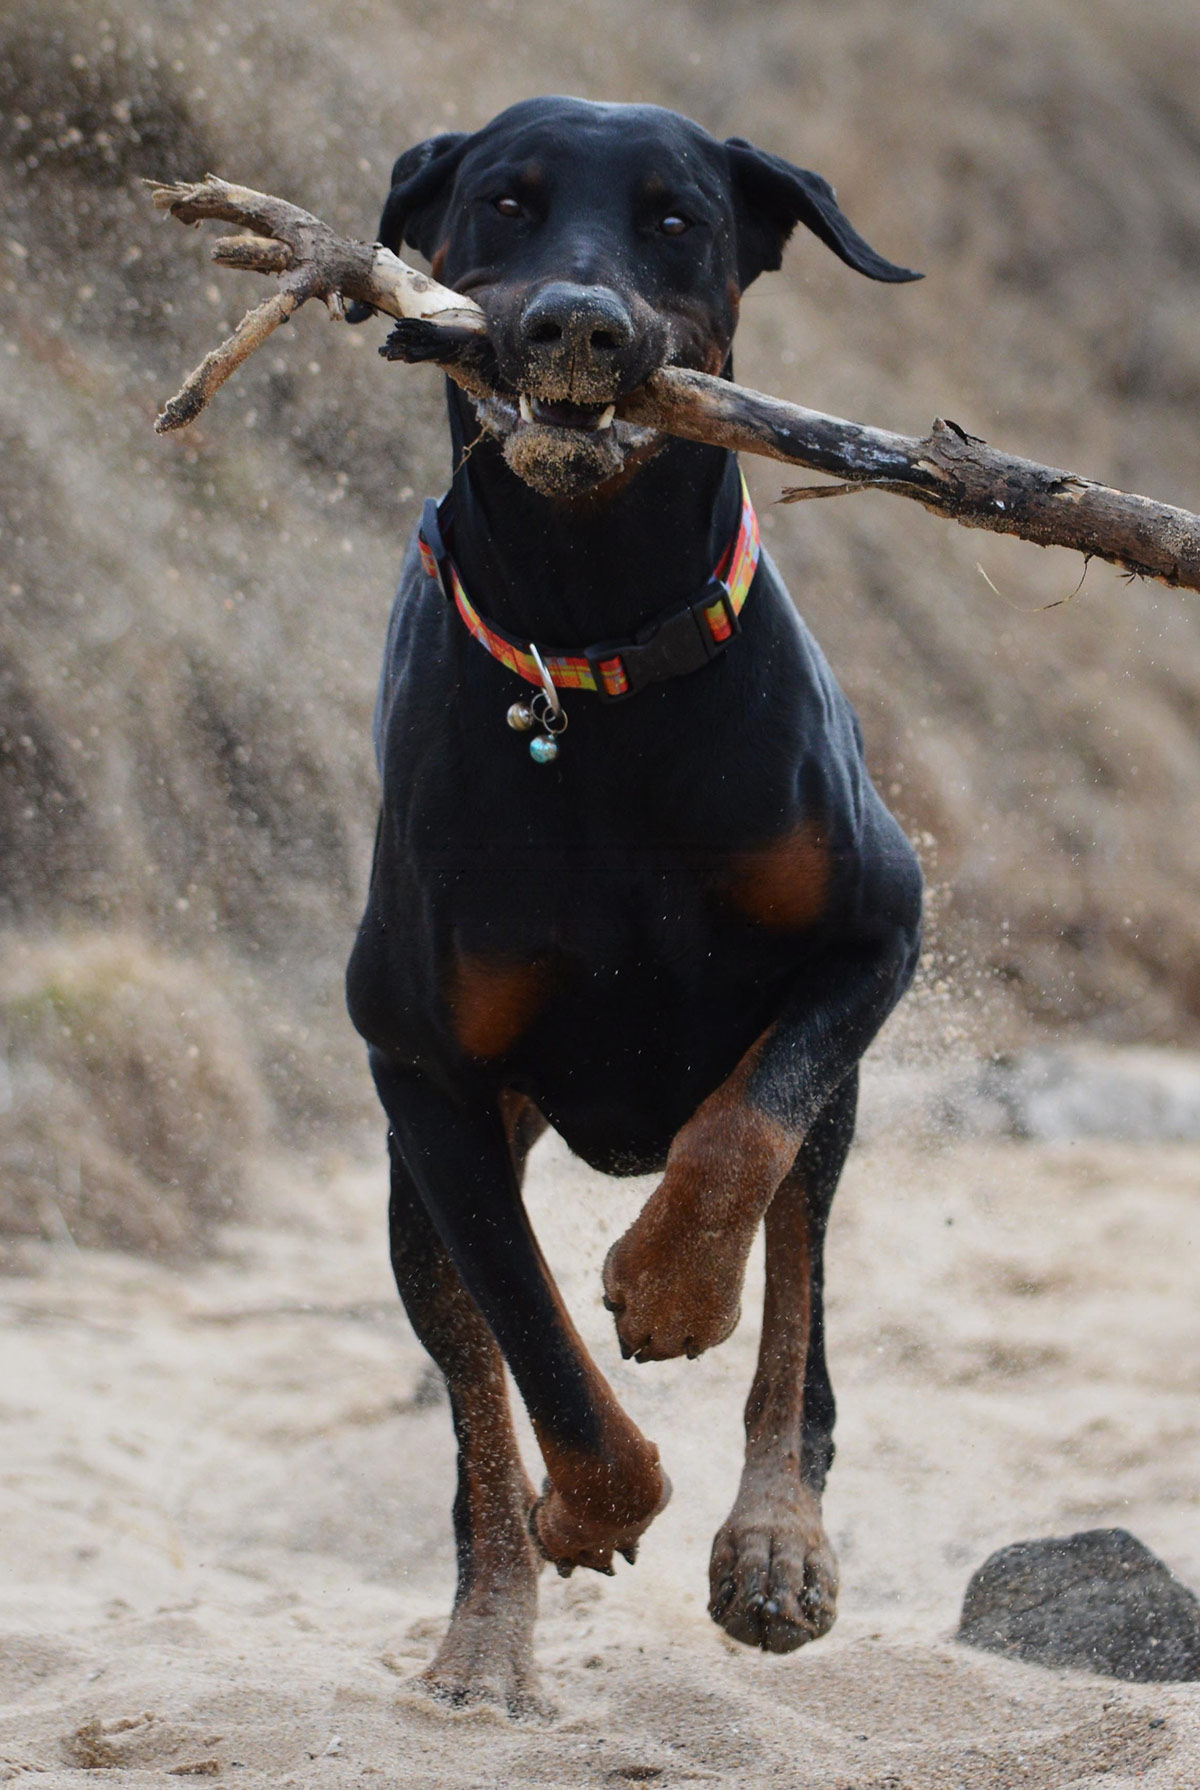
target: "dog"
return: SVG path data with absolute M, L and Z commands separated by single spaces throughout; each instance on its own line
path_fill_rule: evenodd
M 449 1628 L 423 1683 L 451 1701 L 489 1699 L 516 1713 L 537 1704 L 533 1634 L 539 1566 L 612 1572 L 616 1553 L 629 1559 L 670 1492 L 657 1449 L 628 1418 L 580 1339 L 539 1251 L 520 1197 L 526 1152 L 548 1123 L 585 1162 L 610 1175 L 661 1173 L 661 1181 L 602 1269 L 622 1354 L 642 1362 L 702 1354 L 736 1327 L 747 1255 L 760 1223 L 766 1231 L 766 1297 L 760 1354 L 746 1409 L 746 1470 L 710 1556 L 711 1617 L 736 1640 L 784 1652 L 827 1632 L 835 1617 L 838 1569 L 819 1514 L 836 1414 L 823 1343 L 822 1237 L 854 1127 L 859 1058 L 911 980 L 920 950 L 921 878 L 912 849 L 870 782 L 858 722 L 767 555 L 733 454 L 623 424 L 612 407 L 665 363 L 729 376 L 740 294 L 781 256 L 798 222 L 860 274 L 894 283 L 920 277 L 881 258 L 852 228 L 822 177 L 657 107 L 542 97 L 516 105 L 473 134 L 445 133 L 408 150 L 395 164 L 378 240 L 419 249 L 439 278 L 483 307 L 498 398 L 476 401 L 449 386 L 454 481 L 410 546 L 390 627 L 375 725 L 383 796 L 367 904 L 347 973 L 348 1002 L 390 1127 L 390 1242 L 396 1281 L 416 1333 L 445 1377 L 458 1444 L 457 1591 Z M 507 1400 L 505 1362 L 526 1405 L 546 1469 L 540 1495 L 523 1468 Z

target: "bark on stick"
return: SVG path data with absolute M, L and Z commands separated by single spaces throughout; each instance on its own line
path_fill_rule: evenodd
M 617 409 L 627 419 L 695 440 L 710 442 L 836 475 L 846 488 L 875 488 L 917 500 L 935 513 L 968 526 L 1016 536 L 1042 546 L 1063 546 L 1172 585 L 1200 591 L 1200 515 L 995 449 L 952 422 L 936 419 L 929 434 L 918 439 L 812 411 L 698 372 L 665 367 Z M 825 494 L 820 486 L 786 490 L 783 501 Z

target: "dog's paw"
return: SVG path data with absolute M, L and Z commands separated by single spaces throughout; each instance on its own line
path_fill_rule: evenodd
M 603 1271 L 604 1301 L 614 1319 L 622 1354 L 642 1362 L 698 1355 L 724 1341 L 738 1325 L 745 1265 L 753 1233 L 718 1232 L 681 1234 L 678 1226 L 660 1222 L 653 1199 L 637 1220 L 609 1252 Z
M 499 1709 L 514 1719 L 544 1719 L 554 1711 L 540 1695 L 533 1651 L 533 1633 L 536 1610 L 536 1569 L 511 1587 L 496 1583 L 468 1596 L 456 1607 L 436 1657 L 410 1684 L 450 1709 L 485 1705 Z
M 530 1514 L 530 1529 L 537 1547 L 564 1577 L 580 1566 L 611 1576 L 615 1575 L 614 1555 L 620 1553 L 631 1565 L 636 1559 L 639 1540 L 670 1499 L 671 1483 L 655 1459 L 653 1499 L 642 1512 L 613 1512 L 610 1507 L 595 1514 L 565 1499 L 550 1483 Z
M 760 1492 L 744 1486 L 733 1511 L 715 1538 L 710 1565 L 710 1616 L 735 1640 L 773 1652 L 789 1652 L 827 1633 L 837 1617 L 838 1564 L 821 1522 L 818 1499 L 806 1488 L 781 1476 Z

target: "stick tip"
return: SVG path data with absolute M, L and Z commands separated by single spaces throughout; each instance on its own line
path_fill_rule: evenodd
M 219 177 L 208 171 L 200 181 L 166 182 L 148 178 L 142 180 L 141 184 L 148 189 L 152 201 L 157 209 L 175 215 L 185 222 L 196 222 L 200 220 L 184 216 L 183 208 L 214 189 L 223 188 L 226 183 Z
M 163 435 L 185 427 L 194 421 L 204 407 L 204 399 L 195 391 L 186 388 L 168 401 L 155 419 L 154 430 L 156 434 Z

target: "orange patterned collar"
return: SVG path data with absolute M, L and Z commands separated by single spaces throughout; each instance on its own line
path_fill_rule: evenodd
M 540 657 L 555 688 L 592 690 L 611 702 L 632 695 L 649 684 L 693 672 L 718 656 L 740 629 L 738 618 L 751 588 L 759 560 L 760 538 L 756 514 L 742 473 L 742 508 L 737 535 L 704 588 L 689 602 L 652 619 L 629 640 L 603 642 L 575 651 L 525 642 L 486 620 L 472 604 L 443 541 L 437 501 L 427 500 L 418 540 L 425 575 L 438 581 L 472 635 L 494 658 L 533 685 L 545 684 L 537 662 Z

